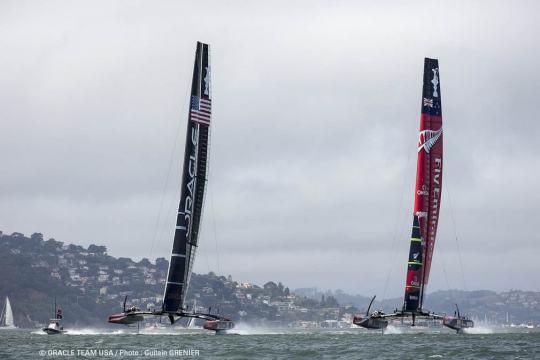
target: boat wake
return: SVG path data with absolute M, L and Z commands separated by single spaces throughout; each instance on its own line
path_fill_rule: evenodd
M 492 334 L 494 333 L 493 329 L 486 326 L 476 326 L 472 328 L 463 329 L 463 332 L 466 334 Z
M 119 330 L 109 331 L 105 329 L 88 328 L 84 328 L 76 329 L 68 328 L 70 329 L 66 329 L 66 335 L 117 335 L 126 334 L 127 332 L 123 330 Z
M 403 333 L 402 329 L 391 325 L 388 325 L 384 331 L 383 334 L 388 335 L 403 334 Z
M 71 328 L 66 330 L 64 334 L 67 335 L 120 335 L 129 334 L 132 332 L 125 330 L 119 330 L 109 331 L 105 329 L 86 328 L 78 329 L 73 329 Z M 31 334 L 38 335 L 48 335 L 44 331 L 40 330 L 36 330 L 31 332 Z
M 280 331 L 274 328 L 260 327 L 248 325 L 244 323 L 237 324 L 233 329 L 228 331 L 228 334 L 245 335 L 278 335 L 285 334 L 285 331 Z
M 154 335 L 152 336 L 159 335 L 211 335 L 212 333 L 205 330 L 199 329 L 190 329 L 171 327 L 155 329 L 141 329 L 140 335 Z

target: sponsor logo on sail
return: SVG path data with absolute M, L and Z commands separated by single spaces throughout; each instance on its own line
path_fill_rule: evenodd
M 436 131 L 432 130 L 426 130 L 420 131 L 419 138 L 419 143 L 418 152 L 420 152 L 423 148 L 427 154 L 428 153 L 429 153 L 431 149 L 435 144 L 437 141 L 441 136 L 443 131 L 442 126 L 440 129 Z
M 433 108 L 433 99 L 423 98 L 423 106 L 425 106 Z
M 437 68 L 433 69 L 432 68 L 433 74 L 433 78 L 431 81 L 431 82 L 433 85 L 433 97 L 438 97 L 437 86 L 439 84 L 438 73 L 439 69 Z
M 210 68 L 208 65 L 206 68 L 205 66 L 206 74 L 204 78 L 203 78 L 205 85 L 204 94 L 208 96 L 210 96 L 210 91 L 211 77 L 211 73 Z
M 432 157 L 431 178 L 431 182 L 432 184 L 430 192 L 430 201 L 428 207 L 424 210 L 427 210 L 426 215 L 429 214 L 429 221 L 427 224 L 427 233 L 426 250 L 424 262 L 429 272 L 429 270 L 434 248 L 435 238 L 437 229 L 438 217 L 440 205 L 441 191 L 442 161 L 442 157 Z M 426 276 L 424 283 L 427 283 L 429 274 L 429 273 Z
M 428 236 L 429 237 L 428 242 L 430 247 L 430 251 L 429 256 L 431 258 L 433 248 L 433 244 L 436 231 L 441 192 L 441 184 L 442 162 L 442 158 L 438 157 L 433 160 L 435 165 L 432 173 L 432 177 L 434 185 L 435 185 L 432 190 L 432 201 L 430 205 L 430 228 Z
M 188 175 L 189 177 L 186 185 L 188 192 L 185 199 L 184 208 L 184 216 L 186 223 L 186 236 L 189 235 L 191 227 L 191 218 L 193 207 L 193 203 L 195 182 L 195 178 L 197 162 L 197 147 L 199 135 L 198 134 L 198 129 L 195 125 L 192 129 L 192 133 L 191 140 L 193 152 L 190 155 L 188 165 Z

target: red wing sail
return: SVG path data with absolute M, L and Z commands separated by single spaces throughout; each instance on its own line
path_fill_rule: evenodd
M 443 155 L 443 136 L 441 98 L 438 60 L 425 58 L 424 71 L 422 105 L 419 136 L 416 184 L 413 217 L 413 226 L 406 282 L 404 310 L 409 311 L 415 311 L 422 308 L 424 290 L 428 282 L 431 263 L 436 237 L 440 206 L 442 183 Z

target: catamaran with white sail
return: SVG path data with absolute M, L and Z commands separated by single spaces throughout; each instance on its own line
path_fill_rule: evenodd
M 461 315 L 457 306 L 453 316 L 426 311 L 423 307 L 435 245 L 441 200 L 443 165 L 443 137 L 441 95 L 438 60 L 426 58 L 424 64 L 423 92 L 420 122 L 416 182 L 414 198 L 413 223 L 409 257 L 408 261 L 404 303 L 402 309 L 390 314 L 386 314 L 381 310 L 369 313 L 375 297 L 373 297 L 368 307 L 366 314 L 358 314 L 354 316 L 353 323 L 362 327 L 373 329 L 385 329 L 389 319 L 411 317 L 413 327 L 417 318 L 442 320 L 443 325 L 458 331 L 474 326 L 474 322 L 467 317 Z
M 209 45 L 197 42 L 191 94 L 190 109 L 188 118 L 180 202 L 178 211 L 167 279 L 165 286 L 163 305 L 159 311 L 142 311 L 135 307 L 126 307 L 126 300 L 124 300 L 123 312 L 109 317 L 108 322 L 118 324 L 133 324 L 144 320 L 145 316 L 151 315 L 160 316 L 167 316 L 173 325 L 179 317 L 198 318 L 206 320 L 203 327 L 217 332 L 224 332 L 234 327 L 234 323 L 228 318 L 220 315 L 193 311 L 187 311 L 184 305 L 190 281 L 197 248 L 207 180 L 209 147 L 209 136 L 212 108 L 209 53 Z

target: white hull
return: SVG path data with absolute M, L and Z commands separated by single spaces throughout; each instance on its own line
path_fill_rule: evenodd
M 50 334 L 48 335 L 61 334 L 65 332 L 63 328 L 60 323 L 60 319 L 51 319 L 49 325 L 46 327 L 42 329 L 45 333 Z

